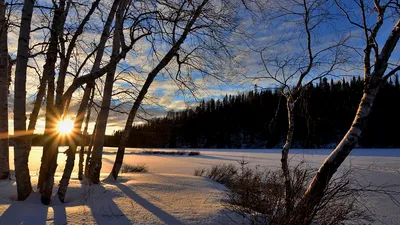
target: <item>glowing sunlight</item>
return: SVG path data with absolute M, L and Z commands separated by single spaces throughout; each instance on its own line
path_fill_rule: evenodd
M 73 120 L 69 119 L 65 119 L 60 121 L 59 122 L 57 126 L 57 129 L 59 133 L 63 135 L 70 134 L 72 132 L 73 128 L 73 124 L 74 124 Z

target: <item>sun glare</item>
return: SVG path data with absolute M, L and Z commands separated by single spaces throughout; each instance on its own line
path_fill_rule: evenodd
M 73 126 L 74 122 L 70 119 L 67 119 L 59 121 L 58 126 L 57 124 L 57 129 L 59 133 L 63 135 L 70 134 L 72 132 L 73 128 Z

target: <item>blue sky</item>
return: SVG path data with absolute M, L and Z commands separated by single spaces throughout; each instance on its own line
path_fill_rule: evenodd
M 139 115 L 147 118 L 163 116 L 170 110 L 178 110 L 194 106 L 202 99 L 221 98 L 227 94 L 236 94 L 249 90 L 253 90 L 255 85 L 266 88 L 279 86 L 279 83 L 268 78 L 262 59 L 267 60 L 266 67 L 275 74 L 278 81 L 289 74 L 294 74 L 292 80 L 288 80 L 289 83 L 295 81 L 300 71 L 295 70 L 306 64 L 307 56 L 304 27 L 293 23 L 293 16 L 288 16 L 273 20 L 275 5 L 271 3 L 268 15 L 260 21 L 256 21 L 247 12 L 241 11 L 239 15 L 243 19 L 235 31 L 249 36 L 240 36 L 234 33 L 227 33 L 226 39 L 231 41 L 234 57 L 225 63 L 217 62 L 220 67 L 218 79 L 201 75 L 197 72 L 190 70 L 190 75 L 183 78 L 190 82 L 193 93 L 186 89 L 179 89 L 176 83 L 171 80 L 166 70 L 162 71 L 154 81 L 143 104 L 146 112 Z M 133 53 L 120 63 L 118 71 L 125 71 L 118 76 L 115 85 L 112 107 L 117 107 L 118 112 L 111 112 L 107 128 L 108 135 L 124 126 L 127 115 L 123 113 L 129 111 L 133 103 L 132 98 L 127 94 L 116 94 L 122 92 L 137 93 L 147 74 L 154 66 L 154 61 L 151 60 L 150 43 L 142 42 L 135 46 Z M 361 29 L 349 24 L 345 17 L 340 12 L 337 7 L 332 4 L 327 9 L 329 13 L 335 14 L 328 20 L 319 25 L 312 33 L 313 52 L 318 51 L 346 37 L 350 37 L 346 44 L 356 48 L 362 53 L 364 43 Z M 355 50 L 348 48 L 342 48 L 343 56 L 352 61 L 342 65 L 332 72 L 333 78 L 338 79 L 344 76 L 362 75 L 362 58 Z M 31 109 L 31 105 L 37 89 L 38 77 L 32 70 L 28 79 L 28 114 Z M 331 52 L 318 59 L 320 63 L 311 71 L 309 80 L 326 70 L 333 53 Z M 382 46 L 393 26 L 396 20 L 386 20 L 377 38 L 378 45 Z M 18 31 L 9 32 L 9 52 L 15 56 Z M 78 90 L 71 105 L 72 117 L 78 105 L 83 90 Z M 400 60 L 400 48 L 397 46 L 392 57 L 391 63 L 398 65 Z M 38 122 L 37 133 L 42 132 L 44 127 L 44 110 Z M 85 40 L 94 40 L 98 39 L 99 34 L 89 32 L 85 34 Z M 349 14 L 353 20 L 359 21 L 360 13 L 356 8 Z M 96 100 L 97 105 L 101 103 L 102 84 L 100 80 Z M 44 58 L 38 58 L 36 63 L 31 60 L 30 64 L 42 69 Z M 37 32 L 32 35 L 32 44 L 43 37 L 43 33 Z M 10 96 L 10 128 L 12 128 L 12 96 Z M 185 44 L 189 49 L 193 40 L 190 36 Z M 40 26 L 42 22 L 34 20 L 33 27 Z M 172 63 L 167 69 L 174 71 L 177 67 Z M 370 24 L 374 23 L 375 17 L 369 20 Z M 84 55 L 85 49 L 80 49 L 80 54 Z M 264 48 L 263 55 L 257 52 Z M 68 77 L 67 83 L 72 81 L 72 77 Z M 124 81 L 130 80 L 135 86 Z M 83 72 L 90 70 L 90 66 L 87 67 Z M 144 121 L 136 119 L 137 124 Z M 283 4 L 288 1 L 278 1 Z M 298 11 L 299 7 L 292 9 Z M 81 59 L 76 59 L 77 64 Z M 347 4 L 349 1 L 341 1 Z M 356 5 L 348 5 L 353 8 Z M 92 111 L 96 116 L 96 110 Z M 282 66 L 280 70 L 277 65 Z M 92 117 L 92 122 L 96 119 Z

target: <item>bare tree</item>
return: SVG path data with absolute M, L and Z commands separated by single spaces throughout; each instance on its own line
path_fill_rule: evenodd
M 97 7 L 100 1 L 98 0 L 93 2 L 92 6 L 80 25 L 75 34 L 69 45 L 65 58 L 64 66 L 61 67 L 63 74 L 64 78 L 58 80 L 58 95 L 62 97 L 64 86 L 65 78 L 67 71 L 68 64 L 75 44 L 74 43 L 79 35 L 83 32 L 84 27 Z M 74 164 L 77 143 L 72 139 L 71 145 L 67 154 L 67 159 L 63 175 L 60 184 L 59 188 L 58 195 L 61 201 L 64 202 L 64 198 L 72 171 Z M 93 87 L 93 82 L 91 82 L 86 85 L 82 101 L 78 110 L 77 116 L 75 119 L 73 132 L 71 135 L 74 139 L 74 136 L 78 136 L 80 132 L 83 119 L 86 108 L 87 103 L 90 94 Z M 104 46 L 108 36 L 109 31 L 109 27 L 113 18 L 112 15 L 110 20 L 106 24 L 107 27 L 103 30 L 103 35 L 107 35 L 104 38 L 102 35 L 101 49 L 99 48 L 100 53 L 97 54 L 101 57 L 104 51 Z M 114 14 L 116 10 L 112 8 L 110 14 Z M 98 68 L 100 63 L 98 62 L 94 64 L 96 65 L 96 71 Z
M 9 154 L 8 131 L 8 97 L 9 75 L 9 57 L 8 50 L 7 33 L 8 27 L 6 17 L 6 5 L 4 0 L 1 0 L 0 3 L 0 179 L 5 179 L 9 177 L 10 170 L 9 167 Z
M 54 182 L 54 176 L 57 165 L 58 148 L 61 137 L 56 128 L 57 124 L 66 117 L 73 93 L 80 87 L 87 83 L 87 93 L 90 95 L 91 86 L 95 80 L 116 67 L 118 63 L 132 48 L 135 42 L 143 36 L 136 37 L 130 36 L 132 42 L 126 46 L 124 37 L 118 38 L 118 42 L 123 42 L 122 50 L 112 56 L 110 61 L 104 67 L 96 69 L 88 74 L 74 78 L 71 84 L 64 93 L 65 79 L 68 72 L 66 68 L 71 63 L 69 59 L 75 47 L 78 36 L 84 32 L 84 26 L 90 20 L 90 15 L 97 7 L 98 2 L 94 3 L 70 39 L 68 49 L 65 45 L 68 38 L 64 38 L 62 32 L 67 29 L 64 26 L 70 7 L 75 3 L 71 1 L 60 1 L 60 5 L 54 4 L 54 14 L 49 41 L 49 46 L 46 52 L 46 61 L 44 73 L 48 73 L 47 80 L 46 121 L 46 127 L 45 134 L 48 140 L 45 140 L 44 151 L 39 177 L 38 187 L 42 195 L 42 202 L 49 205 Z M 62 184 L 60 193 L 65 194 L 70 175 L 70 170 L 73 166 L 74 159 L 70 157 L 67 161 L 66 171 Z M 55 64 L 57 61 L 57 53 L 60 53 L 60 71 L 56 85 L 54 76 L 56 69 Z M 89 54 L 79 67 L 78 72 L 82 67 L 94 53 Z M 97 67 L 99 67 L 103 53 L 97 54 L 100 60 Z M 54 51 L 56 45 L 60 45 L 60 51 Z M 104 42 L 108 39 L 109 32 L 105 32 L 106 34 Z M 80 117 L 81 121 L 79 127 L 81 127 L 83 117 Z M 112 20 L 108 24 L 110 27 Z M 69 35 L 70 29 L 66 34 Z M 104 51 L 104 47 L 100 50 Z
M 320 167 L 300 202 L 296 207 L 296 211 L 289 224 L 311 224 L 315 208 L 320 202 L 323 196 L 327 186 L 332 177 L 355 146 L 365 125 L 375 99 L 376 95 L 387 79 L 400 70 L 400 65 L 390 65 L 390 59 L 400 37 L 400 21 L 398 11 L 400 5 L 398 1 L 382 1 L 374 0 L 372 7 L 366 2 L 362 0 L 358 0 L 353 2 L 358 6 L 361 13 L 361 20 L 356 20 L 349 12 L 350 8 L 342 2 L 336 1 L 337 6 L 341 9 L 349 22 L 363 31 L 365 44 L 363 61 L 364 73 L 364 89 L 362 98 L 360 101 L 356 115 L 348 131 L 340 142 Z M 389 22 L 391 17 L 394 19 L 394 24 L 390 33 L 380 49 L 377 38 L 381 33 L 381 28 L 384 22 Z M 372 20 L 371 15 L 376 16 L 376 22 L 371 25 L 368 22 Z M 373 14 L 369 14 L 372 10 Z
M 93 150 L 90 159 L 89 164 L 87 169 L 88 171 L 87 175 L 93 183 L 99 183 L 100 174 L 100 170 L 102 165 L 102 155 L 105 135 L 108 117 L 110 109 L 113 87 L 115 72 L 116 68 L 114 68 L 108 72 L 105 83 L 104 91 L 101 108 L 97 118 L 96 127 L 93 138 Z M 128 17 L 135 18 L 132 25 L 130 29 L 130 35 L 132 36 L 137 34 L 139 36 L 135 39 L 130 38 L 135 42 L 151 34 L 151 30 L 140 25 L 144 21 L 150 19 L 148 16 L 157 14 L 158 12 L 150 7 L 144 11 L 136 10 L 140 13 L 135 15 L 136 14 L 130 15 L 128 11 Z M 114 43 L 116 42 L 115 38 L 123 37 L 123 27 L 121 27 L 120 30 L 115 29 L 114 36 Z M 117 20 L 122 20 L 123 14 L 123 10 L 119 13 L 120 19 L 117 15 Z M 118 48 L 114 48 L 113 44 L 113 50 L 112 54 L 116 55 L 118 51 Z M 125 43 L 120 42 L 124 47 Z
M 156 65 L 148 74 L 145 82 L 141 88 L 137 97 L 129 113 L 119 145 L 116 157 L 112 171 L 110 175 L 114 180 L 117 178 L 122 165 L 126 145 L 132 128 L 133 122 L 142 103 L 155 77 L 163 70 L 179 85 L 188 88 L 188 80 L 182 77 L 183 68 L 190 70 L 196 70 L 207 75 L 216 76 L 207 70 L 216 69 L 215 64 L 209 61 L 220 61 L 217 57 L 208 51 L 212 49 L 213 52 L 224 52 L 226 46 L 223 44 L 226 39 L 219 35 L 225 32 L 225 37 L 228 35 L 229 31 L 235 27 L 234 17 L 234 11 L 229 3 L 224 1 L 215 1 L 211 2 L 204 0 L 196 4 L 190 1 L 184 1 L 175 5 L 167 2 L 158 1 L 158 3 L 164 5 L 166 12 L 161 13 L 166 17 L 158 19 L 161 21 L 166 21 L 171 24 L 170 27 L 160 29 L 165 36 L 170 36 L 166 40 L 171 40 L 169 48 Z M 191 45 L 189 49 L 185 48 L 184 42 L 188 39 L 191 39 Z M 195 40 L 201 40 L 201 43 L 207 43 L 204 45 L 197 45 Z M 174 70 L 167 67 L 169 63 L 177 69 Z M 176 63 L 172 63 L 172 59 L 176 59 Z
M 139 40 L 150 34 L 150 32 L 142 25 L 142 21 L 146 20 L 147 16 L 152 14 L 155 12 L 144 12 L 127 9 L 128 2 L 124 1 L 114 1 L 113 5 L 107 19 L 98 48 L 96 57 L 92 69 L 92 73 L 98 72 L 101 60 L 102 59 L 106 43 L 110 34 L 110 30 L 114 15 L 116 14 L 116 19 L 113 38 L 111 61 L 121 56 L 121 53 L 125 54 Z M 67 153 L 67 163 L 60 183 L 60 187 L 58 191 L 58 195 L 61 201 L 64 201 L 65 196 L 71 174 L 74 164 L 75 155 L 77 146 L 75 142 L 72 142 Z M 99 114 L 102 119 L 101 121 L 106 123 L 109 106 L 111 99 L 111 95 L 114 79 L 114 74 L 117 66 L 117 62 L 107 69 L 106 83 L 103 98 L 103 104 L 108 105 L 107 107 L 102 107 Z M 88 103 L 90 94 L 94 87 L 94 80 L 90 80 L 86 85 L 81 103 L 77 113 L 77 116 L 74 122 L 74 130 L 72 135 L 78 136 L 82 127 L 84 116 Z M 133 22 L 127 22 L 129 25 L 128 29 L 129 37 L 131 42 L 129 46 L 126 46 L 124 32 L 124 23 L 127 18 L 133 18 Z M 136 15 L 134 17 L 130 17 L 126 14 L 131 11 L 135 11 Z M 64 116 L 68 110 L 68 104 L 64 104 Z M 100 132 L 96 132 L 95 138 L 101 136 Z M 79 174 L 82 176 L 82 169 Z M 122 44 L 122 53 L 120 50 Z M 90 115 L 90 111 L 88 111 L 88 116 Z M 99 122 L 95 125 L 98 126 Z M 97 144 L 100 142 L 94 142 Z M 83 165 L 81 160 L 82 168 Z M 83 151 L 83 146 L 81 151 Z
M 328 37 L 327 33 L 321 33 L 322 28 L 327 29 L 328 25 L 335 19 L 333 15 L 330 11 L 333 3 L 329 1 L 307 0 L 302 1 L 288 0 L 283 1 L 274 1 L 267 5 L 266 15 L 263 16 L 263 25 L 274 29 L 278 26 L 282 33 L 275 34 L 271 30 L 271 36 L 276 38 L 263 45 L 256 43 L 255 50 L 260 56 L 263 69 L 260 75 L 251 78 L 257 81 L 261 80 L 274 81 L 278 86 L 278 90 L 286 101 L 286 105 L 288 126 L 284 146 L 283 144 L 281 155 L 281 167 L 284 180 L 285 189 L 284 194 L 285 199 L 286 215 L 289 216 L 294 207 L 293 196 L 293 185 L 291 181 L 290 168 L 288 160 L 289 152 L 292 146 L 295 127 L 295 116 L 299 103 L 310 84 L 315 81 L 326 76 L 335 75 L 346 62 L 349 56 L 344 49 L 348 37 L 338 33 L 337 38 L 332 39 Z M 324 43 L 320 39 L 327 39 Z M 265 24 L 265 20 L 270 22 Z
M 94 148 L 92 156 L 89 167 L 89 177 L 93 183 L 97 183 L 100 176 L 101 163 L 102 157 L 102 150 L 104 143 L 105 131 L 106 129 L 110 106 L 116 66 L 108 70 L 106 78 L 102 103 L 100 111 L 98 115 L 96 126 L 96 132 L 94 138 Z M 121 0 L 118 10 L 116 14 L 116 24 L 114 32 L 112 53 L 111 57 L 115 57 L 119 53 L 121 44 L 120 43 L 121 35 L 123 31 L 123 20 L 124 14 L 127 4 L 127 0 Z
M 104 47 L 98 46 L 79 65 L 75 65 L 78 71 L 75 75 L 69 71 L 72 54 L 78 51 L 79 42 L 88 43 L 79 37 L 85 33 L 85 25 L 89 22 L 91 15 L 98 7 L 100 1 L 95 1 L 83 15 L 81 22 L 77 26 L 68 21 L 70 9 L 77 11 L 71 14 L 79 19 L 82 14 L 79 10 L 86 5 L 68 0 L 61 0 L 57 2 L 47 2 L 36 7 L 41 15 L 34 18 L 36 22 L 33 31 L 30 27 L 34 6 L 32 2 L 25 2 L 21 21 L 16 73 L 15 90 L 15 105 L 14 112 L 16 144 L 15 151 L 16 173 L 19 199 L 25 199 L 32 190 L 30 182 L 29 172 L 27 164 L 31 145 L 31 140 L 39 114 L 40 108 L 47 89 L 46 102 L 46 124 L 45 135 L 47 139 L 44 148 L 41 167 L 39 174 L 38 188 L 42 195 L 42 203 L 49 204 L 54 181 L 54 175 L 57 165 L 58 148 L 60 136 L 56 128 L 57 123 L 67 115 L 72 96 L 77 89 L 86 84 L 85 90 L 87 94 L 82 102 L 83 108 L 77 115 L 84 114 L 91 90 L 96 79 L 115 69 L 121 59 L 125 58 L 126 54 L 131 50 L 135 42 L 146 35 L 145 29 L 128 27 L 127 30 L 137 32 L 137 36 L 129 34 L 131 42 L 128 46 L 125 42 L 125 37 L 122 28 L 118 34 L 122 38 L 115 39 L 117 44 L 121 41 L 120 50 L 101 68 L 102 58 L 110 32 L 114 15 L 110 16 L 111 20 L 107 22 L 108 28 L 103 32 L 104 36 L 100 42 Z M 26 71 L 28 67 L 34 69 L 40 78 L 39 88 L 30 118 L 28 129 L 26 131 Z M 92 69 L 88 74 L 79 76 L 86 64 L 97 50 L 96 58 Z M 28 65 L 28 59 L 38 56 L 46 60 L 43 70 L 39 69 L 35 59 L 31 60 L 36 63 L 36 67 Z M 35 39 L 31 47 L 29 47 L 29 32 L 43 32 L 43 40 Z M 66 78 L 70 75 L 74 76 L 72 83 L 66 88 Z M 78 116 L 78 126 L 80 130 L 84 116 Z M 73 167 L 73 160 L 69 160 L 67 168 Z M 114 14 L 120 1 L 115 1 Z M 93 22 L 90 27 L 98 27 Z
M 101 76 L 119 62 L 118 61 L 124 57 L 118 54 L 118 58 L 107 66 L 97 71 L 97 76 L 93 76 L 94 72 L 75 79 L 66 91 L 68 98 L 64 95 L 65 78 L 70 61 L 69 59 L 75 46 L 78 36 L 83 33 L 84 26 L 89 20 L 91 15 L 97 7 L 99 2 L 94 2 L 88 13 L 78 27 L 71 40 L 67 49 L 64 46 L 65 42 L 61 36 L 64 29 L 65 22 L 71 3 L 69 0 L 65 5 L 65 1 L 61 1 L 59 6 L 55 8 L 55 13 L 52 24 L 53 28 L 50 37 L 50 43 L 49 48 L 46 54 L 53 57 L 46 57 L 46 65 L 50 68 L 47 68 L 49 75 L 47 79 L 48 87 L 46 104 L 46 128 L 45 132 L 48 138 L 45 143 L 38 185 L 42 195 L 42 202 L 49 205 L 54 182 L 54 175 L 57 165 L 58 148 L 60 137 L 56 128 L 58 122 L 62 120 L 67 113 L 68 107 L 73 93 L 77 88 L 86 83 L 92 83 L 97 78 Z M 54 53 L 51 48 L 53 43 L 56 45 L 61 43 L 60 72 L 58 76 L 57 85 L 55 85 L 54 73 L 56 68 L 54 66 L 57 59 L 57 52 Z M 73 168 L 73 161 L 71 157 L 67 166 L 67 171 L 71 166 L 71 160 Z M 133 46 L 128 46 L 124 51 L 124 55 Z M 65 176 L 62 184 L 69 184 Z M 87 63 L 85 59 L 83 63 Z
M 57 165 L 56 163 L 58 154 L 57 141 L 58 143 L 57 130 L 57 123 L 60 117 L 56 109 L 55 104 L 58 103 L 54 101 L 55 87 L 55 77 L 58 48 L 58 39 L 63 30 L 65 21 L 72 1 L 61 0 L 58 5 L 54 3 L 55 10 L 50 33 L 49 47 L 46 53 L 46 62 L 43 70 L 43 74 L 46 74 L 48 86 L 46 100 L 46 118 L 45 131 L 46 141 L 43 148 L 43 152 L 42 161 L 39 173 L 38 189 L 40 190 L 42 203 L 49 204 L 54 181 L 54 175 Z
M 26 124 L 26 76 L 29 53 L 29 47 L 30 31 L 33 8 L 36 1 L 29 0 L 25 0 L 23 6 L 20 26 L 17 57 L 16 66 L 14 96 L 14 135 L 16 136 L 14 150 L 15 173 L 17 186 L 18 200 L 24 200 L 28 197 L 32 190 L 28 165 L 28 159 L 29 155 L 27 147 Z
M 86 144 L 87 143 L 89 134 L 88 133 L 88 129 L 91 116 L 91 112 L 93 103 L 94 93 L 94 88 L 92 88 L 91 96 L 89 102 L 87 109 L 86 117 L 85 120 L 85 124 L 83 132 L 83 137 L 80 144 L 79 159 L 79 164 L 78 162 L 79 167 L 78 172 L 78 178 L 79 180 L 83 180 L 84 162 L 84 152 Z

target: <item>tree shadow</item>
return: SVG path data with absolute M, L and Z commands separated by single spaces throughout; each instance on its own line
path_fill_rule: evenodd
M 115 184 L 123 193 L 129 197 L 134 201 L 150 212 L 162 221 L 167 224 L 176 225 L 182 225 L 184 224 L 175 217 L 164 211 L 158 207 L 148 201 L 136 193 L 130 188 L 120 183 L 115 183 Z
M 0 224 L 9 225 L 31 224 L 38 225 L 44 225 L 49 223 L 59 225 L 64 225 L 68 223 L 67 218 L 66 207 L 83 206 L 88 206 L 96 223 L 100 225 L 116 224 L 127 225 L 131 225 L 132 223 L 118 207 L 112 198 L 116 196 L 116 193 L 109 191 L 100 185 L 89 185 L 93 188 L 85 190 L 86 185 L 82 182 L 79 187 L 69 187 L 67 197 L 65 203 L 61 203 L 57 196 L 53 194 L 51 203 L 47 206 L 42 204 L 40 200 L 40 193 L 32 192 L 25 201 L 16 201 L 16 192 L 15 187 L 11 188 L 10 186 L 13 186 L 14 180 L 0 182 L 0 186 L 5 190 L 6 189 L 12 190 L 11 192 L 0 196 L 0 205 L 10 205 L 2 214 L 0 210 Z M 50 206 L 53 210 L 53 218 L 48 218 L 49 210 Z M 121 197 L 124 193 L 120 193 Z M 56 189 L 52 191 L 55 193 Z
M 11 205 L 7 208 L 5 212 L 1 215 L 0 220 L 0 224 L 14 225 L 27 224 L 33 224 L 37 225 L 46 224 L 48 210 L 48 206 L 43 205 L 40 201 L 40 195 L 37 193 L 31 193 L 29 197 L 24 201 L 12 201 Z
M 90 195 L 90 199 L 87 203 L 87 205 L 90 209 L 93 217 L 98 225 L 118 224 L 119 225 L 131 225 L 132 223 L 126 216 L 119 208 L 113 200 L 114 194 L 106 189 L 100 185 L 95 184 L 91 185 L 92 189 L 86 193 Z
M 52 196 L 52 201 L 50 205 L 53 209 L 54 217 L 54 224 L 58 224 L 62 225 L 67 224 L 66 206 L 65 204 L 61 203 L 57 196 Z

